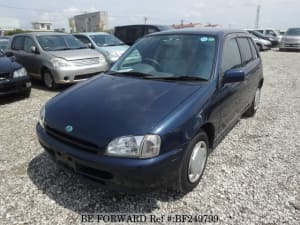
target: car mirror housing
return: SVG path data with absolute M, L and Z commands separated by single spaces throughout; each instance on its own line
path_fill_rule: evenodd
M 31 46 L 30 49 L 31 52 L 37 54 L 38 54 L 38 51 L 36 47 L 35 46 Z
M 229 70 L 224 73 L 223 80 L 223 84 L 228 83 L 240 82 L 245 80 L 245 72 L 243 70 L 239 69 L 232 69 L 230 70 Z
M 5 55 L 8 57 L 12 57 L 13 55 L 13 53 L 8 51 L 9 52 L 5 52 Z

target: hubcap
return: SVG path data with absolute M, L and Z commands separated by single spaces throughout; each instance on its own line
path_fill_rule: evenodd
M 51 88 L 53 84 L 53 81 L 51 75 L 49 73 L 45 73 L 44 76 L 44 82 L 47 87 Z
M 200 141 L 195 145 L 189 160 L 188 177 L 189 181 L 192 183 L 196 182 L 200 177 L 204 169 L 205 164 L 206 160 L 207 152 L 207 146 L 206 142 L 202 141 Z
M 262 89 L 258 88 L 255 95 L 254 106 L 254 110 L 256 111 L 259 107 L 261 94 L 261 90 Z

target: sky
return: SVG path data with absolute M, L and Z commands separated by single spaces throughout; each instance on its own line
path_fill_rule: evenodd
M 68 28 L 68 18 L 72 16 L 86 12 L 103 11 L 107 11 L 109 16 L 109 27 L 111 28 L 117 25 L 135 24 L 144 23 L 144 17 L 148 18 L 147 23 L 168 25 L 177 24 L 182 20 L 186 23 L 195 22 L 219 24 L 226 28 L 254 28 L 257 4 L 261 5 L 260 27 L 264 27 L 280 29 L 286 29 L 290 27 L 300 26 L 300 0 L 205 0 L 153 0 L 149 1 L 141 0 L 52 0 L 45 1 L 41 0 L 0 0 L 0 17 L 14 17 L 20 20 L 22 28 L 31 28 L 31 23 L 36 21 L 43 22 L 52 22 L 55 28 Z

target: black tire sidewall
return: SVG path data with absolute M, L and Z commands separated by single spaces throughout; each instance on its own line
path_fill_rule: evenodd
M 186 193 L 191 191 L 197 186 L 201 179 L 204 171 L 205 171 L 207 160 L 209 152 L 209 144 L 207 135 L 202 129 L 191 141 L 185 151 L 185 154 L 183 159 L 181 165 L 179 172 L 178 181 L 177 187 L 181 192 Z M 200 141 L 205 141 L 205 142 L 207 146 L 207 151 L 204 168 L 202 172 L 202 173 L 197 181 L 193 183 L 190 182 L 188 178 L 188 170 L 190 157 L 194 148 L 194 146 Z
M 42 75 L 43 82 L 45 86 L 49 89 L 54 90 L 56 88 L 56 84 L 52 74 L 49 70 L 45 70 Z M 52 87 L 47 86 L 45 80 L 45 75 L 47 72 L 50 76 L 52 80 Z

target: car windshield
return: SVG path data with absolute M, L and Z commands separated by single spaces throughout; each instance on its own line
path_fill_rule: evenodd
M 46 51 L 54 51 L 67 50 L 82 49 L 87 48 L 87 47 L 72 35 L 43 35 L 37 37 L 38 41 L 42 48 Z
M 112 68 L 110 72 L 114 74 L 119 74 L 129 76 L 139 76 L 156 79 L 174 79 L 174 80 L 183 78 L 185 79 L 190 78 L 194 80 L 197 78 L 200 80 L 209 80 L 213 69 L 216 47 L 216 37 L 207 35 L 192 35 L 161 35 L 149 36 L 142 39 L 127 52 L 120 59 Z
M 291 28 L 293 29 L 289 29 L 286 33 L 286 35 L 293 36 L 300 36 L 300 28 Z
M 4 50 L 7 49 L 8 44 L 9 40 L 7 39 L 0 39 L 0 50 Z
M 90 35 L 90 36 L 94 42 L 95 42 L 97 46 L 102 47 L 111 46 L 115 46 L 124 45 L 124 43 L 120 40 L 114 36 L 112 35 L 102 35 L 98 34 L 100 35 Z

